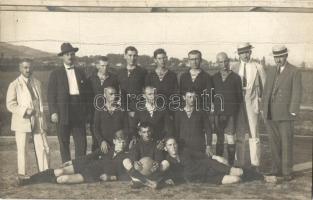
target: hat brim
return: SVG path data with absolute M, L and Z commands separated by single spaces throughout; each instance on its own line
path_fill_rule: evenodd
M 252 45 L 251 47 L 244 50 L 236 50 L 235 53 L 239 54 L 251 51 L 254 47 Z
M 80 49 L 78 48 L 74 48 L 70 49 L 66 51 L 61 52 L 56 55 L 61 56 L 62 56 L 66 53 L 71 52 L 76 52 Z
M 283 53 L 277 54 L 272 54 L 274 53 L 269 54 L 274 57 L 279 57 L 284 55 L 288 55 L 288 51 Z

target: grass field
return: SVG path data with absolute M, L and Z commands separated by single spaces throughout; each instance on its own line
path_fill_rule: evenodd
M 295 179 L 290 182 L 276 185 L 257 181 L 242 183 L 235 185 L 218 186 L 210 184 L 187 184 L 155 190 L 147 188 L 141 189 L 131 189 L 128 182 L 110 182 L 67 185 L 58 185 L 50 183 L 31 185 L 20 187 L 15 187 L 16 163 L 16 149 L 14 140 L 10 139 L 2 139 L 0 142 L 0 160 L 1 164 L 0 173 L 0 198 L 6 198 L 59 199 L 153 199 L 280 199 L 305 200 L 311 198 L 312 178 L 312 168 L 296 172 Z M 294 164 L 309 162 L 312 164 L 312 138 L 300 138 L 296 137 L 294 145 Z M 262 171 L 268 171 L 270 159 L 269 148 L 266 137 L 262 137 Z M 49 143 L 52 150 L 51 164 L 53 168 L 57 167 L 60 163 L 60 159 L 58 147 L 56 139 L 49 138 Z M 36 172 L 35 160 L 31 144 L 29 147 L 29 164 L 28 172 L 31 174 Z M 90 148 L 90 140 L 88 146 Z

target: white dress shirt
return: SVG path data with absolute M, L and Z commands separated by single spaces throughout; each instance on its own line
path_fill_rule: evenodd
M 67 66 L 64 62 L 64 65 L 66 72 L 69 88 L 69 91 L 70 95 L 80 95 L 78 86 L 75 72 L 74 68 L 70 69 L 68 69 L 72 67 L 68 65 Z
M 254 70 L 254 68 L 256 68 L 255 64 L 253 62 L 249 62 L 245 63 L 246 62 L 241 61 L 239 71 L 238 73 L 241 78 L 241 80 L 243 80 L 244 74 L 244 66 L 246 69 L 246 79 L 247 83 L 246 88 L 243 89 L 251 88 L 252 88 L 252 87 L 254 83 L 254 82 L 252 74 Z
M 153 113 L 156 109 L 155 104 L 151 104 L 147 102 L 146 101 L 145 107 L 146 105 L 146 108 L 149 113 L 151 117 L 153 117 Z
M 285 64 L 284 66 L 281 66 L 280 69 L 280 75 L 282 73 L 285 68 Z

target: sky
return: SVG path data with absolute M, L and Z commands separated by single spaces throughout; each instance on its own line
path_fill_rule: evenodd
M 62 42 L 71 42 L 74 46 L 79 47 L 78 56 L 91 55 L 104 55 L 110 53 L 122 53 L 126 46 L 131 45 L 136 46 L 141 54 L 152 55 L 155 48 L 164 48 L 170 57 L 184 58 L 191 49 L 198 49 L 202 52 L 205 59 L 214 61 L 217 53 L 224 50 L 230 57 L 236 57 L 236 46 L 242 42 L 250 42 L 254 47 L 252 57 L 259 58 L 265 57 L 268 63 L 274 63 L 271 53 L 272 46 L 279 44 L 285 44 L 289 51 L 289 61 L 298 65 L 302 62 L 313 63 L 313 13 L 251 13 L 246 12 L 208 13 L 78 13 L 46 12 L 25 12 L 1 11 L 0 16 L 0 42 L 9 42 L 16 45 L 23 45 L 50 52 L 58 53 Z

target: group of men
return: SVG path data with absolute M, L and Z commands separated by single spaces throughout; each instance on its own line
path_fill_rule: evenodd
M 163 49 L 156 49 L 153 55 L 156 68 L 149 72 L 137 64 L 138 50 L 130 45 L 123 53 L 127 64 L 115 74 L 109 70 L 110 60 L 105 56 L 99 57 L 96 62 L 97 72 L 87 79 L 83 71 L 75 66 L 75 53 L 79 50 L 68 43 L 63 43 L 59 55 L 63 60 L 63 66 L 51 72 L 47 91 L 50 120 L 57 125 L 62 165 L 59 169 L 49 169 L 49 149 L 46 136 L 47 129 L 42 103 L 41 84 L 32 74 L 31 60 L 25 59 L 21 61 L 19 67 L 21 75 L 9 85 L 7 96 L 7 108 L 12 114 L 12 129 L 15 133 L 17 147 L 18 175 L 19 182 L 24 184 L 42 182 L 73 183 L 106 180 L 131 180 L 134 187 L 144 185 L 155 188 L 161 183 L 168 184 L 184 181 L 201 181 L 226 184 L 238 182 L 240 178 L 249 179 L 249 174 L 255 178 L 265 178 L 259 173 L 261 146 L 258 124 L 260 115 L 264 119 L 269 137 L 272 155 L 272 169 L 265 179 L 281 177 L 285 180 L 292 180 L 292 160 L 293 122 L 299 112 L 301 96 L 301 73 L 297 68 L 287 62 L 288 52 L 286 46 L 274 46 L 272 52 L 276 65 L 265 72 L 263 66 L 251 60 L 252 46 L 248 43 L 240 44 L 237 49 L 240 61 L 231 67 L 228 55 L 224 52 L 218 53 L 215 59 L 221 70 L 211 76 L 201 68 L 202 53 L 195 49 L 188 53 L 188 64 L 190 68 L 180 76 L 179 82 L 176 74 L 168 68 L 167 52 Z M 39 173 L 30 177 L 26 177 L 26 145 L 30 136 L 34 139 L 34 143 Z M 86 122 L 90 123 L 92 138 L 92 153 L 87 155 Z M 245 154 L 245 140 L 247 129 L 249 134 L 249 142 L 251 169 L 247 169 Z M 75 159 L 71 160 L 70 143 L 70 135 L 73 136 L 75 148 Z M 215 152 L 212 148 L 212 134 L 214 130 L 217 135 Z M 227 146 L 227 160 L 223 158 L 225 142 Z

